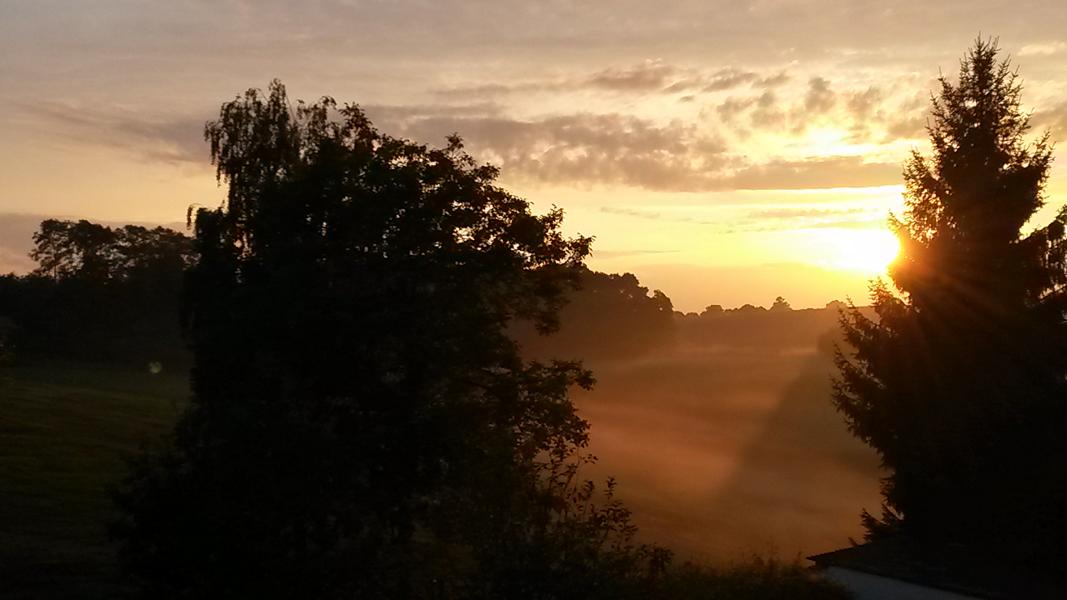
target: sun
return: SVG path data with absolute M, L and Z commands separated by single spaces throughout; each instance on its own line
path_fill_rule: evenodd
M 824 260 L 832 268 L 864 273 L 872 276 L 886 274 L 889 266 L 896 258 L 900 250 L 899 241 L 893 233 L 884 229 L 830 229 L 819 232 L 821 250 L 825 253 Z

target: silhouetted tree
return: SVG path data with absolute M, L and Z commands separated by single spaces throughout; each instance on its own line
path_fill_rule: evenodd
M 715 304 L 706 306 L 699 316 L 704 317 L 709 317 L 722 316 L 725 312 L 725 311 L 722 305 Z
M 49 219 L 42 222 L 39 229 L 33 236 L 35 246 L 30 255 L 39 265 L 34 274 L 51 277 L 57 280 L 74 277 L 101 283 L 111 278 L 116 261 L 114 254 L 116 247 L 116 233 L 108 227 L 82 220 L 76 222 Z
M 1027 144 L 1028 116 L 1020 109 L 1020 83 L 1007 61 L 999 61 L 996 42 L 979 40 L 962 61 L 957 84 L 942 77 L 928 129 L 934 153 L 929 158 L 915 152 L 905 165 L 906 211 L 902 220 L 890 219 L 903 248 L 890 273 L 899 295 L 880 282 L 871 288 L 877 319 L 868 319 L 855 308 L 843 312 L 843 332 L 853 352 L 839 354 L 834 401 L 854 433 L 878 451 L 889 474 L 882 487 L 885 503 L 882 518 L 863 514 L 870 536 L 899 532 L 916 539 L 958 543 L 989 554 L 1029 561 L 1061 561 L 1067 511 L 1067 461 L 1064 380 L 1067 364 L 1064 342 L 1065 276 L 1064 215 L 1026 235 L 1023 228 L 1044 203 L 1043 190 L 1052 156 L 1046 136 Z
M 185 271 L 195 260 L 192 239 L 178 232 L 160 227 L 152 229 L 131 225 L 113 228 L 87 221 L 65 221 L 50 219 L 42 222 L 34 237 L 35 246 L 30 254 L 38 263 L 38 269 L 24 277 L 9 276 L 0 280 L 0 313 L 8 315 L 18 326 L 10 341 L 23 354 L 47 357 L 83 358 L 140 362 L 181 360 L 184 356 L 179 319 L 179 297 Z
M 588 430 L 567 397 L 570 386 L 589 386 L 593 379 L 576 363 L 523 363 L 505 328 L 515 319 L 531 319 L 543 332 L 554 329 L 564 292 L 573 287 L 591 240 L 563 237 L 560 210 L 534 216 L 527 202 L 495 186 L 496 168 L 475 164 L 455 136 L 438 150 L 380 134 L 356 105 L 339 106 L 330 98 L 292 108 L 280 83 L 274 82 L 266 96 L 255 89 L 222 106 L 220 117 L 205 127 L 214 163 L 229 192 L 222 208 L 195 212 L 195 235 L 199 261 L 190 273 L 185 314 L 195 357 L 192 403 L 168 443 L 139 460 L 118 499 L 126 515 L 116 526 L 127 564 L 153 597 L 609 597 L 644 581 L 667 561 L 665 552 L 633 545 L 629 513 L 607 491 L 605 500 L 577 475 Z
M 634 274 L 609 274 L 583 269 L 578 279 L 578 289 L 567 296 L 568 301 L 561 311 L 559 331 L 550 336 L 539 336 L 530 324 L 512 328 L 527 356 L 580 356 L 587 359 L 608 356 L 632 356 L 655 351 L 671 340 L 674 332 L 674 310 L 670 299 L 660 290 L 651 291 L 640 283 Z

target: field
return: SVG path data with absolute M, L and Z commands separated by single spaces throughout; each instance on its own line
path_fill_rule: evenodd
M 593 358 L 588 362 L 599 382 L 593 391 L 574 395 L 578 409 L 591 425 L 591 450 L 601 459 L 585 475 L 597 479 L 616 475 L 619 495 L 632 508 L 643 539 L 668 545 L 682 556 L 723 564 L 755 555 L 786 560 L 847 545 L 849 537 L 860 537 L 859 511 L 878 509 L 878 467 L 872 452 L 850 436 L 829 402 L 832 361 L 819 333 L 834 327 L 834 314 L 800 313 L 780 317 L 725 321 L 637 357 Z M 108 541 L 105 524 L 113 514 L 108 489 L 123 476 L 123 456 L 168 428 L 187 399 L 187 382 L 181 373 L 60 364 L 0 368 L 0 584 L 3 598 L 110 598 L 120 594 L 113 547 Z
M 141 442 L 161 432 L 172 423 L 187 395 L 186 378 L 173 374 L 65 364 L 0 367 L 0 586 L 4 599 L 31 598 L 111 598 L 122 591 L 116 584 L 114 548 L 108 541 L 105 524 L 111 516 L 109 489 L 123 474 L 123 455 L 137 450 Z
M 719 562 L 752 555 L 789 560 L 838 548 L 863 535 L 858 515 L 863 508 L 876 512 L 879 506 L 878 464 L 873 452 L 851 436 L 830 402 L 832 362 L 829 356 L 812 346 L 797 348 L 706 347 L 672 350 L 639 360 L 592 363 L 599 385 L 576 400 L 583 416 L 591 423 L 591 450 L 600 460 L 591 474 L 618 477 L 620 497 L 632 508 L 643 537 L 670 546 L 684 556 Z

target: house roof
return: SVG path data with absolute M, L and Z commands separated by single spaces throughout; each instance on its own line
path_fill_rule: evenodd
M 987 558 L 964 558 L 969 554 L 953 547 L 931 548 L 898 540 L 887 539 L 807 557 L 819 568 L 838 567 L 899 580 L 928 587 L 992 600 L 1026 598 L 1036 600 L 1067 599 L 1067 582 L 1027 568 L 1016 567 Z

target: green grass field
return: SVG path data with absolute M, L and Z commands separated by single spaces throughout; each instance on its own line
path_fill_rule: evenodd
M 113 511 L 108 489 L 124 475 L 123 455 L 136 451 L 143 442 L 170 428 L 186 400 L 188 385 L 184 373 L 151 374 L 147 371 L 70 364 L 0 367 L 0 595 L 4 598 L 111 598 L 123 593 L 117 582 L 114 546 L 107 541 L 106 524 Z

